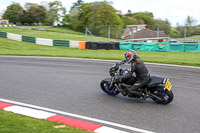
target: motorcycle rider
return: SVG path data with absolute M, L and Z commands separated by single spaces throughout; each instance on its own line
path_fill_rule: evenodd
M 140 57 L 138 56 L 134 50 L 129 50 L 127 51 L 126 51 L 124 60 L 120 63 L 124 64 L 126 63 L 131 64 L 130 67 L 131 70 L 125 74 L 120 76 L 118 74 L 116 77 L 116 81 L 118 82 L 122 82 L 132 77 L 134 72 L 135 72 L 136 76 L 136 81 L 131 87 L 130 89 L 129 87 L 129 92 L 134 93 L 132 94 L 136 94 L 140 96 L 142 95 L 142 93 L 138 91 L 138 89 L 146 85 L 148 82 L 150 78 L 150 74 L 147 68 Z

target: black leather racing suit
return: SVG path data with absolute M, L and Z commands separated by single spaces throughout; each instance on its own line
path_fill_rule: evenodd
M 131 78 L 132 75 L 135 71 L 136 77 L 136 81 L 134 85 L 133 84 L 129 91 L 132 93 L 137 93 L 137 90 L 142 87 L 146 85 L 148 82 L 150 78 L 150 74 L 147 68 L 141 58 L 137 56 L 136 58 L 138 58 L 136 59 L 140 61 L 138 62 L 135 61 L 135 59 L 132 63 L 131 61 L 131 72 L 126 74 L 127 75 L 124 75 L 120 77 L 120 81 L 122 82 L 127 79 Z
M 138 58 L 139 58 L 140 62 L 138 63 L 137 63 L 134 61 L 131 65 L 131 70 L 132 74 L 134 71 L 136 74 L 136 80 L 135 84 L 131 87 L 130 91 L 133 92 L 147 84 L 150 78 L 150 74 L 147 68 L 141 58 L 139 57 L 135 57 Z

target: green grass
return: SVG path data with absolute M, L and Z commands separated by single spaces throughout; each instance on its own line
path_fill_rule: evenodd
M 85 35 L 85 33 L 79 32 L 77 32 L 66 27 L 52 27 L 46 28 L 44 27 L 49 27 L 47 26 L 19 26 L 15 28 L 22 28 L 26 29 L 35 28 L 44 28 L 45 32 L 46 31 L 60 32 L 65 33 L 77 34 L 81 35 Z
M 20 28 L 37 28 L 44 27 L 48 27 L 44 25 L 39 25 L 41 26 L 17 26 Z
M 44 30 L 49 31 L 62 32 L 76 34 L 85 35 L 85 33 L 79 32 L 74 31 L 66 27 L 50 27 L 52 28 L 47 28 Z
M 0 133 L 91 133 L 91 132 L 80 129 L 74 128 L 75 127 L 66 126 L 62 128 L 56 128 L 53 126 L 62 125 L 64 124 L 53 122 L 47 120 L 37 119 L 21 115 L 12 113 L 13 112 L 9 112 L 1 110 L 0 111 Z
M 3 38 L 0 38 L 0 55 L 7 55 L 28 56 L 40 56 L 61 57 L 83 58 L 111 60 L 123 60 L 125 51 L 121 50 L 98 50 L 80 49 L 64 47 L 58 47 L 44 46 L 30 43 L 22 42 L 15 41 Z M 200 66 L 200 52 L 162 52 L 142 51 L 137 51 L 137 54 L 142 58 L 144 62 L 151 62 L 169 64 L 187 65 L 190 66 Z
M 187 39 L 197 40 L 200 40 L 200 35 L 193 35 L 195 36 L 187 37 Z
M 74 34 L 78 32 L 73 32 L 73 33 L 73 34 L 68 33 L 64 33 L 56 32 L 58 33 L 52 32 L 42 31 L 34 30 L 24 29 L 8 28 L 4 27 L 0 27 L 0 31 L 5 32 L 18 34 L 23 35 L 34 37 L 45 38 L 51 39 L 66 40 L 84 41 L 93 41 L 97 40 L 95 41 L 110 41 L 106 38 L 100 37 L 95 37 L 95 40 L 94 40 L 94 38 L 90 36 L 86 37 L 83 33 L 83 35 L 80 35 L 80 33 L 78 34 Z M 54 31 L 61 31 L 66 30 L 72 33 L 69 29 L 59 28 L 53 28 Z

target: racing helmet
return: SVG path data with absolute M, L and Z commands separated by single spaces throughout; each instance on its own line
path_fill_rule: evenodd
M 135 58 L 137 55 L 135 51 L 133 50 L 128 50 L 127 52 L 126 50 L 125 57 L 125 61 L 128 63 L 132 62 Z

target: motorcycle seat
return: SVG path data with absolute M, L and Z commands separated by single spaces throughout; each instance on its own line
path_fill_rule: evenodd
M 149 81 L 147 85 L 147 87 L 152 87 L 160 84 L 164 84 L 166 80 L 166 78 L 157 77 L 155 76 L 151 76 Z

